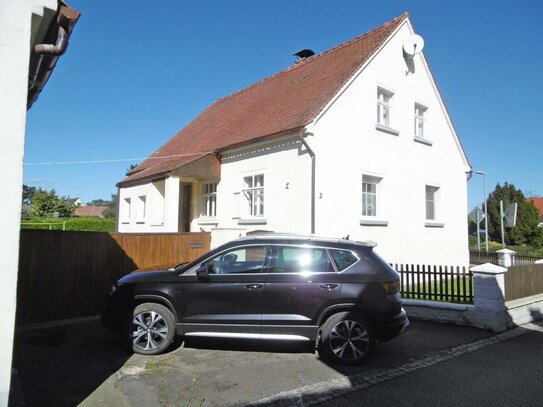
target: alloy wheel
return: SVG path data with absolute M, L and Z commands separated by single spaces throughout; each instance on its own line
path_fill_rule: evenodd
M 132 323 L 132 340 L 134 347 L 147 351 L 155 349 L 162 345 L 168 336 L 168 326 L 162 315 L 154 311 L 144 311 L 134 316 Z
M 359 322 L 351 320 L 342 320 L 335 325 L 330 332 L 329 339 L 330 348 L 337 357 L 346 360 L 352 361 L 362 358 L 367 351 L 370 343 L 370 339 L 367 331 Z

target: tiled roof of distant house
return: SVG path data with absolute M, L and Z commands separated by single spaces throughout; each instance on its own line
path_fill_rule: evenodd
M 229 148 L 257 140 L 276 137 L 303 129 L 307 124 L 311 123 L 353 75 L 379 48 L 402 22 L 408 18 L 409 14 L 405 13 L 380 27 L 315 56 L 305 59 L 278 73 L 215 102 L 141 164 L 129 172 L 129 176 L 122 183 L 138 178 L 146 178 L 167 172 L 189 157 L 200 154 L 216 153 Z
M 528 201 L 531 201 L 534 205 L 538 211 L 541 219 L 543 219 L 543 198 L 541 197 L 539 198 L 529 198 Z
M 108 207 L 104 206 L 94 206 L 89 205 L 85 206 L 80 206 L 75 208 L 74 210 L 74 214 L 75 216 L 79 216 L 96 217 L 103 218 Z

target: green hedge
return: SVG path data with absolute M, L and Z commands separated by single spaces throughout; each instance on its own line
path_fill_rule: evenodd
M 103 219 L 94 217 L 78 217 L 76 218 L 63 219 L 53 218 L 48 218 L 44 219 L 36 218 L 29 220 L 22 220 L 21 228 L 26 229 L 39 229 L 46 230 L 50 229 L 55 230 L 62 230 L 63 226 L 63 222 L 65 222 L 65 230 L 78 231 L 112 232 L 116 232 L 116 224 L 114 219 L 108 218 Z

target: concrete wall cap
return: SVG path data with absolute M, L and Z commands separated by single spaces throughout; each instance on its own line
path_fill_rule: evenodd
M 543 259 L 535 261 L 535 264 L 543 264 Z
M 501 274 L 507 272 L 507 268 L 503 267 L 494 264 L 488 263 L 484 263 L 486 264 L 479 265 L 471 268 L 469 269 L 473 272 L 485 274 Z
M 512 250 L 508 249 L 499 249 L 501 250 L 497 250 L 496 253 L 512 254 L 516 254 L 516 252 Z

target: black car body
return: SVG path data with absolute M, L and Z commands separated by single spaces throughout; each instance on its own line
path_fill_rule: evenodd
M 334 239 L 271 234 L 239 239 L 219 247 L 189 264 L 169 270 L 135 273 L 123 277 L 112 288 L 102 320 L 104 325 L 113 329 L 127 329 L 135 352 L 149 354 L 160 353 L 168 347 L 174 335 L 211 337 L 306 341 L 317 343 L 320 354 L 333 362 L 355 364 L 363 360 L 371 351 L 375 340 L 386 341 L 403 333 L 410 324 L 401 306 L 398 274 L 374 252 L 372 244 Z

